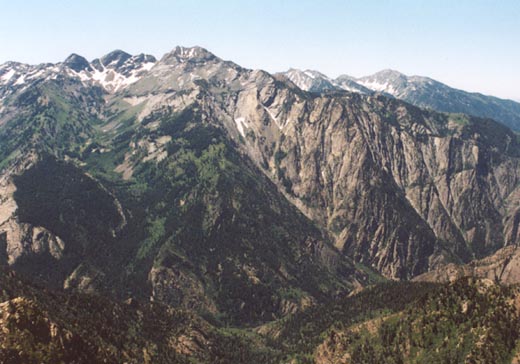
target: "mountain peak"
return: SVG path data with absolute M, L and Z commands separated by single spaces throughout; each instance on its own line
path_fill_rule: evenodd
M 157 62 L 157 59 L 152 55 L 141 53 L 132 57 L 135 61 L 145 63 L 151 62 L 153 63 Z
M 100 58 L 100 60 L 103 65 L 106 66 L 113 64 L 115 68 L 122 66 L 130 57 L 131 59 L 131 55 L 121 50 L 115 50 Z
M 406 75 L 396 70 L 390 69 L 384 69 L 368 77 L 384 78 L 387 79 L 394 79 L 403 77 L 406 78 Z
M 204 62 L 218 58 L 214 54 L 203 48 L 199 46 L 189 47 L 178 46 L 163 57 L 161 61 L 165 63 L 178 62 L 187 62 L 185 61 Z
M 320 72 L 313 70 L 302 70 L 298 69 L 290 68 L 287 72 L 283 73 L 286 77 L 302 90 L 314 92 L 320 92 L 329 90 L 333 90 L 337 89 L 330 78 Z
M 91 70 L 91 67 L 89 62 L 83 57 L 77 54 L 73 53 L 71 55 L 67 57 L 63 63 L 64 65 L 73 70 L 77 72 L 79 72 L 83 70 Z
M 179 57 L 186 58 L 213 58 L 216 56 L 210 52 L 206 49 L 199 46 L 189 47 L 177 46 L 173 51 L 174 54 Z
M 307 70 L 302 70 L 294 68 L 291 68 L 285 73 L 290 74 L 300 74 L 300 75 L 312 78 L 321 78 L 328 79 L 328 76 L 316 70 L 306 69 Z
M 399 92 L 399 90 L 403 89 L 407 85 L 409 81 L 407 76 L 395 70 L 389 69 L 385 69 L 374 74 L 356 79 L 356 82 L 369 89 L 376 92 L 382 92 L 391 95 L 396 96 Z
M 347 74 L 340 74 L 336 79 L 336 81 L 356 81 L 356 78 Z

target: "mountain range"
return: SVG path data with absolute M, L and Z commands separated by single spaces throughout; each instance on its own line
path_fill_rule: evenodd
M 52 362 L 74 357 L 85 363 L 96 352 L 95 362 L 282 362 L 305 363 L 375 362 L 385 356 L 400 362 L 444 361 L 452 354 L 459 360 L 484 357 L 490 353 L 504 359 L 514 356 L 519 331 L 516 289 L 493 284 L 494 272 L 507 268 L 509 278 L 517 274 L 503 248 L 512 256 L 520 240 L 520 136 L 503 124 L 518 126 L 518 104 L 455 90 L 432 80 L 385 71 L 359 80 L 344 76 L 332 80 L 317 72 L 291 70 L 281 75 L 247 69 L 198 47 L 177 47 L 160 58 L 115 51 L 90 62 L 75 53 L 59 64 L 26 65 L 12 61 L 0 66 L 0 265 L 5 265 L 0 326 L 3 330 L 1 358 L 10 362 Z M 481 268 L 472 280 L 459 280 L 469 274 L 442 275 L 447 266 L 464 273 L 477 264 Z M 454 338 L 439 348 L 438 343 L 446 334 L 469 335 L 462 350 Z M 412 328 L 419 322 L 430 323 L 431 332 L 420 340 Z M 436 306 L 445 319 L 438 325 L 432 312 L 413 308 L 419 301 L 423 307 Z M 453 302 L 460 306 L 478 304 L 465 316 L 453 308 Z M 389 332 L 400 333 L 399 341 L 388 342 Z M 155 332 L 153 324 L 157 321 L 169 323 Z M 99 323 L 89 322 L 89 313 L 99 317 Z M 470 330 L 483 317 L 479 331 Z M 127 326 L 113 323 L 127 317 Z M 479 101 L 488 106 L 480 111 Z M 492 308 L 501 302 L 503 310 Z
M 366 94 L 380 93 L 392 97 L 406 101 L 416 106 L 442 112 L 467 114 L 485 118 L 491 118 L 502 123 L 514 130 L 520 131 L 520 102 L 511 100 L 507 100 L 472 92 L 468 92 L 450 87 L 442 83 L 427 77 L 417 76 L 407 76 L 397 71 L 388 69 L 376 73 L 372 75 L 358 78 L 345 75 L 332 79 L 319 72 L 310 70 L 303 71 L 294 69 L 279 74 L 286 76 L 299 87 L 304 90 L 312 92 L 319 92 L 339 90 L 344 90 Z

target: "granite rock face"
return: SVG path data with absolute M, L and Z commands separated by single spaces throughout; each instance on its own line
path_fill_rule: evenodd
M 483 257 L 506 245 L 518 243 L 519 185 L 519 145 L 517 136 L 508 129 L 490 120 L 441 114 L 418 109 L 405 103 L 378 96 L 364 96 L 355 94 L 313 95 L 302 93 L 263 73 L 252 72 L 245 88 L 221 103 L 227 107 L 220 111 L 234 120 L 246 151 L 279 186 L 294 204 L 333 235 L 338 248 L 358 261 L 371 265 L 388 277 L 406 279 L 448 261 L 461 262 Z

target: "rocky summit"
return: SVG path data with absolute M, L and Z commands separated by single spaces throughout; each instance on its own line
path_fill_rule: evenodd
M 396 362 L 449 362 L 454 348 L 463 346 L 454 360 L 484 360 L 489 353 L 502 360 L 514 357 L 520 331 L 517 288 L 516 247 L 520 242 L 520 136 L 503 124 L 517 129 L 517 104 L 455 90 L 426 78 L 408 77 L 391 70 L 361 79 L 343 76 L 333 80 L 318 72 L 293 70 L 277 74 L 243 68 L 200 47 L 177 47 L 159 59 L 147 54 L 132 55 L 118 49 L 91 62 L 74 53 L 61 63 L 34 65 L 9 62 L 0 66 L 0 263 L 2 267 L 0 315 L 0 362 L 94 362 L 331 363 L 377 363 L 385 356 Z M 417 340 L 419 324 L 429 329 Z M 476 113 L 480 101 L 490 106 Z

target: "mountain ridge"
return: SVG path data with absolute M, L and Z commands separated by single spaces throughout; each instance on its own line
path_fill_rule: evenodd
M 429 108 L 442 112 L 461 113 L 470 114 L 480 117 L 486 117 L 495 119 L 517 131 L 520 131 L 520 103 L 511 99 L 504 99 L 476 92 L 470 92 L 454 88 L 426 76 L 408 76 L 396 70 L 386 69 L 370 75 L 356 78 L 346 75 L 341 75 L 334 79 L 328 77 L 316 71 L 301 71 L 293 69 L 280 73 L 285 75 L 303 89 L 308 91 L 319 92 L 334 90 L 344 90 L 369 94 L 377 92 L 409 102 L 417 106 Z M 307 72 L 316 72 L 316 79 L 304 81 L 301 74 Z
M 470 92 L 454 88 L 426 76 L 408 76 L 396 70 L 386 69 L 370 75 L 356 78 L 346 75 L 341 75 L 334 79 L 330 78 L 318 71 L 311 70 L 301 71 L 297 69 L 291 69 L 285 72 L 275 73 L 287 77 L 299 87 L 306 91 L 318 92 L 343 90 L 365 94 L 378 92 L 407 101 L 417 106 L 431 108 L 441 112 L 464 113 L 482 117 L 491 117 L 518 131 L 520 127 L 520 103 L 511 99 L 504 99 L 476 92 Z M 75 62 L 81 62 L 69 68 L 78 74 L 82 81 L 94 82 L 111 92 L 136 82 L 143 73 L 151 68 L 158 61 L 154 56 L 142 54 L 134 56 L 120 50 L 114 50 L 101 57 L 90 62 L 80 55 L 72 54 L 63 62 L 55 64 L 44 63 L 37 65 L 30 65 L 18 63 L 16 68 L 36 70 L 33 74 L 40 74 L 43 68 L 55 67 L 60 64 L 67 65 L 73 60 L 69 57 L 75 58 Z M 178 46 L 163 56 L 176 58 L 177 60 L 186 59 L 197 60 L 202 62 L 217 58 L 214 54 L 199 46 L 189 47 Z M 16 62 L 6 62 L 0 66 L 0 84 L 13 86 L 13 82 L 8 82 L 17 74 L 10 74 L 6 69 Z M 113 61 L 112 57 L 120 57 L 115 65 L 111 65 L 112 72 L 105 69 L 104 62 L 108 59 L 109 63 Z M 17 77 L 14 84 L 23 84 L 24 79 Z M 127 62 L 125 72 L 119 72 L 119 68 L 123 66 Z M 51 73 L 55 75 L 56 68 Z

